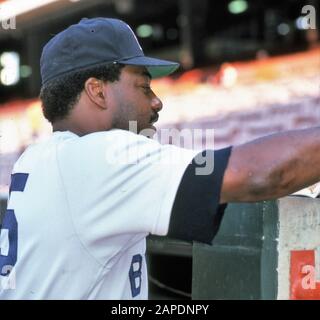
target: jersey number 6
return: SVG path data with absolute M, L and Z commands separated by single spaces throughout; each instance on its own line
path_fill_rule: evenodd
M 17 260 L 18 238 L 18 225 L 14 210 L 9 208 L 5 213 L 3 219 L 0 231 L 0 272 L 1 276 L 7 276 L 9 275 Z M 10 198 L 12 192 L 23 192 L 28 178 L 28 174 L 22 173 L 17 173 L 12 175 L 12 179 L 10 187 L 9 196 Z

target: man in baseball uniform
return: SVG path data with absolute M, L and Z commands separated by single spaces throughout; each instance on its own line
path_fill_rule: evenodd
M 53 135 L 49 140 L 29 147 L 18 160 L 13 168 L 8 207 L 1 224 L 0 260 L 1 282 L 0 299 L 148 299 L 148 285 L 145 255 L 147 234 L 167 235 L 178 239 L 210 243 L 218 230 L 226 204 L 231 201 L 256 201 L 276 198 L 293 192 L 320 180 L 320 129 L 316 128 L 273 135 L 240 146 L 218 150 L 190 150 L 170 145 L 162 145 L 150 138 L 162 104 L 150 87 L 151 79 L 167 75 L 178 69 L 177 63 L 146 57 L 133 32 L 127 24 L 117 19 L 97 18 L 83 20 L 53 37 L 43 49 L 41 60 L 42 87 L 40 97 L 42 101 L 44 115 L 53 125 Z M 130 123 L 136 123 L 137 133 L 130 131 Z

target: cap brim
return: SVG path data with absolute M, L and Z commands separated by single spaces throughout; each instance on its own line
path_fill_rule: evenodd
M 136 57 L 122 60 L 117 62 L 129 65 L 145 66 L 150 74 L 151 74 L 152 78 L 158 78 L 166 76 L 172 73 L 178 69 L 179 67 L 179 63 L 174 62 L 160 59 L 143 56 L 139 56 L 141 57 Z

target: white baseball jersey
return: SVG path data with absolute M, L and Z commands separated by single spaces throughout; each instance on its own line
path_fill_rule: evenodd
M 105 132 L 99 132 L 80 137 L 70 132 L 55 132 L 49 140 L 29 147 L 18 160 L 14 167 L 7 211 L 2 222 L 0 245 L 0 299 L 148 299 L 148 286 L 145 256 L 146 246 L 146 236 L 150 233 L 157 235 L 167 235 L 171 211 L 178 187 L 186 168 L 198 152 L 179 148 L 169 145 L 164 146 L 153 140 L 125 131 L 116 129 Z

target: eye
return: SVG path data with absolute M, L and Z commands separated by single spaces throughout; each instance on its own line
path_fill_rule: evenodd
M 152 90 L 150 86 L 148 85 L 143 85 L 142 88 L 144 89 L 145 93 L 149 94 L 150 92 L 151 94 Z

